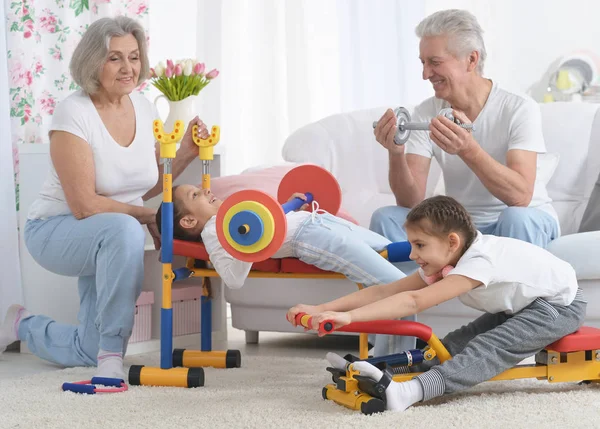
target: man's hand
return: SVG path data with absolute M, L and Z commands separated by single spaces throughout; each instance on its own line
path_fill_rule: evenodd
M 455 155 L 463 155 L 472 150 L 478 146 L 470 131 L 458 125 L 444 116 L 438 116 L 432 119 L 430 127 L 430 137 L 432 141 L 447 153 Z M 466 124 L 471 123 L 464 113 L 453 109 L 452 114 L 462 122 Z
M 397 119 L 392 109 L 388 109 L 379 120 L 377 125 L 373 131 L 377 141 L 393 155 L 398 155 L 404 153 L 405 149 L 405 145 L 396 145 L 393 140 L 397 130 Z
M 304 201 L 307 201 L 307 198 L 305 194 L 301 193 L 294 193 L 287 201 L 287 202 L 291 202 L 292 201 L 296 198 L 298 198 Z M 304 204 L 298 209 L 294 211 L 300 211 L 304 210 L 308 208 L 308 204 Z

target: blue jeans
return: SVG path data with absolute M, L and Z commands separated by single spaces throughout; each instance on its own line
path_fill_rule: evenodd
M 405 277 L 405 274 L 384 258 L 378 253 L 386 248 L 390 241 L 384 237 L 369 230 L 327 213 L 316 215 L 314 219 L 309 218 L 301 225 L 292 241 L 292 252 L 295 257 L 306 263 L 327 271 L 337 272 L 343 274 L 350 280 L 366 287 L 373 285 L 390 283 Z M 382 356 L 390 353 L 389 347 L 393 336 L 383 335 L 378 335 L 373 338 L 375 342 L 374 356 Z M 394 343 L 394 347 L 400 347 L 403 351 L 415 348 L 415 339 L 411 337 L 401 337 L 402 343 Z M 402 320 L 415 320 L 415 316 L 409 316 Z
M 133 327 L 136 301 L 142 291 L 145 233 L 141 224 L 132 216 L 116 213 L 103 213 L 79 220 L 70 215 L 56 216 L 43 220 L 27 220 L 24 233 L 26 245 L 33 258 L 44 268 L 60 275 L 79 277 L 78 286 L 80 299 L 79 326 L 73 326 L 59 323 L 45 316 L 37 315 L 25 319 L 19 324 L 18 335 L 19 339 L 26 342 L 30 351 L 41 358 L 66 366 L 95 366 L 99 349 L 114 352 L 124 352 Z
M 507 237 L 523 240 L 544 248 L 553 240 L 559 237 L 559 226 L 556 219 L 544 211 L 535 208 L 519 207 L 507 207 L 500 215 L 496 223 L 483 225 L 475 224 L 476 228 L 483 234 Z M 407 240 L 406 233 L 403 225 L 410 209 L 398 206 L 386 206 L 378 209 L 372 214 L 370 229 L 384 236 L 394 242 Z M 416 270 L 416 264 L 412 263 L 412 269 L 402 270 L 407 273 Z

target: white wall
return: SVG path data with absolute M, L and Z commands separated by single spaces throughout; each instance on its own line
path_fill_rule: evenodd
M 149 24 L 149 33 L 150 37 L 149 54 L 150 64 L 153 68 L 159 61 L 173 60 L 196 57 L 197 33 L 197 14 L 198 2 L 194 0 L 178 0 L 174 1 L 166 0 L 155 0 L 150 3 Z M 166 120 L 168 109 L 166 101 L 161 100 L 156 103 L 162 118 Z M 161 93 L 151 85 L 147 96 L 151 101 Z M 177 26 L 166 25 L 173 20 L 177 21 Z
M 600 55 L 600 27 L 598 19 L 600 15 L 600 2 L 593 0 L 493 0 L 426 0 L 426 16 L 438 10 L 456 8 L 469 10 L 474 14 L 485 31 L 484 38 L 488 54 L 485 75 L 497 81 L 507 89 L 524 92 L 544 74 L 550 64 L 560 56 L 579 50 L 590 50 Z
M 483 28 L 488 55 L 485 74 L 499 82 L 505 88 L 517 91 L 525 91 L 542 77 L 550 64 L 560 56 L 578 50 L 589 50 L 600 55 L 600 26 L 597 21 L 600 14 L 600 2 L 593 0 L 424 0 L 425 14 L 428 15 L 438 10 L 454 8 L 466 9 L 475 14 Z M 220 67 L 219 52 L 222 37 L 215 25 L 219 18 L 218 2 L 187 0 L 176 0 L 178 25 L 174 29 L 164 25 L 164 19 L 173 14 L 173 1 L 153 1 L 151 5 L 150 24 L 151 43 L 150 48 L 150 60 L 152 65 L 166 58 L 176 58 L 195 57 L 207 63 L 207 67 Z M 209 125 L 220 121 L 218 113 L 221 107 L 218 99 L 220 79 L 216 80 L 201 93 L 198 111 Z M 214 15 L 215 29 L 205 24 L 201 29 L 197 24 L 199 16 Z M 166 116 L 166 103 L 159 103 L 159 111 Z M 151 99 L 158 95 L 158 91 L 152 88 L 149 95 Z M 418 64 L 418 46 L 413 60 Z M 415 81 L 420 81 L 420 74 L 414 77 Z

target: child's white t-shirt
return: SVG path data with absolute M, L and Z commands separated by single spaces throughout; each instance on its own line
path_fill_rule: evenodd
M 494 82 L 487 101 L 474 123 L 473 137 L 486 152 L 500 164 L 505 165 L 507 152 L 515 149 L 542 153 L 546 152 L 542 130 L 540 109 L 536 102 L 529 97 L 512 93 L 502 89 Z M 507 205 L 492 194 L 477 176 L 458 155 L 448 154 L 430 140 L 429 132 L 413 131 L 406 145 L 406 154 L 415 154 L 430 158 L 435 157 L 443 172 L 445 187 L 445 194 L 454 198 L 466 208 L 478 226 L 494 223 Z M 411 122 L 430 122 L 432 118 L 438 116 L 441 109 L 451 107 L 445 100 L 433 97 L 426 100 L 414 109 Z M 543 181 L 536 179 L 533 196 L 529 206 L 543 210 L 558 219 Z
M 216 216 L 213 216 L 205 225 L 201 235 L 202 241 L 209 256 L 210 261 L 227 287 L 237 289 L 242 287 L 252 267 L 252 263 L 244 262 L 234 258 L 223 248 L 218 239 L 216 227 Z M 286 214 L 287 224 L 287 230 L 284 242 L 280 248 L 271 258 L 280 258 L 293 257 L 291 242 L 299 228 L 311 214 L 309 211 L 291 211 Z
M 576 274 L 572 266 L 539 246 L 517 239 L 478 234 L 475 240 L 460 259 L 455 267 L 447 275 L 461 275 L 481 282 L 482 285 L 460 296 L 460 301 L 470 307 L 489 313 L 505 312 L 509 314 L 517 313 L 539 297 L 554 305 L 569 306 L 574 299 L 578 288 Z
M 86 141 L 92 147 L 95 173 L 96 194 L 124 203 L 139 206 L 143 205 L 142 197 L 157 183 L 159 175 L 155 152 L 155 140 L 151 124 L 158 116 L 155 106 L 141 94 L 133 93 L 129 95 L 135 111 L 136 125 L 136 132 L 133 142 L 127 147 L 120 146 L 112 137 L 106 128 L 89 96 L 80 90 L 72 94 L 58 104 L 54 112 L 50 131 L 66 131 Z M 28 213 L 28 219 L 43 219 L 53 216 L 70 214 L 71 211 L 67 203 L 63 189 L 52 162 L 48 176 L 38 197 L 32 204 Z

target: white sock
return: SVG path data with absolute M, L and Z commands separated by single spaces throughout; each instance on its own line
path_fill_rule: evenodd
M 18 340 L 18 328 L 22 319 L 29 317 L 32 314 L 26 310 L 23 306 L 16 304 L 12 304 L 8 309 L 3 323 L 0 327 L 0 354 L 6 350 L 7 346 Z
M 123 367 L 123 360 L 121 352 L 112 352 L 100 350 L 97 357 L 98 363 L 96 377 L 102 377 L 122 379 L 122 380 L 127 381 Z
M 391 381 L 386 390 L 386 409 L 393 411 L 403 411 L 415 403 L 423 400 L 424 394 L 421 383 L 418 380 L 414 379 L 406 382 L 399 382 Z M 370 363 L 363 361 L 353 363 L 354 369 L 360 371 L 360 375 L 368 377 L 375 381 L 379 381 L 383 375 L 381 371 Z M 326 358 L 333 367 L 344 370 L 349 362 L 340 356 L 334 353 L 327 353 Z
M 328 360 L 332 367 L 337 368 L 335 369 L 345 370 L 347 365 L 350 362 L 348 361 L 342 357 L 334 353 L 330 352 L 329 351 L 326 355 L 326 359 Z
M 423 400 L 424 394 L 421 383 L 414 379 L 406 382 L 399 382 L 391 381 L 386 390 L 386 409 L 393 411 L 403 411 L 415 403 Z M 360 371 L 360 375 L 367 376 L 375 381 L 379 381 L 383 375 L 381 371 L 370 363 L 363 361 L 353 363 L 354 369 Z

